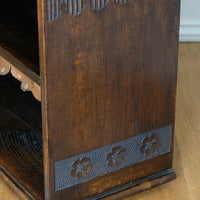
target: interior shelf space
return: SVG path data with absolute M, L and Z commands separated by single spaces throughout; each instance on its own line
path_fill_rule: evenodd
M 0 170 L 8 176 L 9 180 L 12 180 L 21 190 L 23 192 L 31 198 L 29 199 L 44 199 L 43 162 L 42 131 L 41 128 L 42 119 L 41 121 L 41 103 L 32 97 L 32 95 L 30 92 L 26 93 L 22 92 L 19 86 L 19 82 L 9 74 L 4 76 L 0 76 L 0 145 Z
M 6 1 L 1 3 L 0 10 L 0 58 L 2 58 L 9 62 L 12 66 L 16 67 L 19 71 L 30 79 L 37 84 L 40 85 L 39 57 L 38 38 L 37 8 L 37 0 L 22 0 L 18 1 L 14 0 Z M 5 69 L 1 69 L 2 72 Z

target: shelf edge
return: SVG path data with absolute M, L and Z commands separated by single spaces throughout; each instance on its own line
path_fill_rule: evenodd
M 3 48 L 0 45 L 0 57 L 4 58 L 6 60 L 12 65 L 13 65 L 20 71 L 28 77 L 39 85 L 40 85 L 40 76 L 35 72 L 30 69 L 24 64 L 18 60 L 18 59 Z
M 41 101 L 41 89 L 40 85 L 36 82 L 34 82 L 31 78 L 26 75 L 21 71 L 14 66 L 9 62 L 7 60 L 0 56 L 0 75 L 7 75 L 10 71 L 12 75 L 12 76 L 21 82 L 21 87 L 22 91 L 27 92 L 25 91 L 30 91 L 32 92 L 34 97 L 39 101 Z

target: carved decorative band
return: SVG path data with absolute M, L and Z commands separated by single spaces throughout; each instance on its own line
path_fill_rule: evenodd
M 30 91 L 32 92 L 34 97 L 39 101 L 41 101 L 41 90 L 40 86 L 36 83 L 34 82 L 20 71 L 11 64 L 6 60 L 0 56 L 0 75 L 7 75 L 10 71 L 12 75 L 12 76 L 21 82 L 21 87 L 22 91 L 27 92 L 25 91 Z
M 142 134 L 136 136 L 123 141 L 119 142 L 97 149 L 60 161 L 55 163 L 55 192 L 69 187 L 109 173 L 126 167 L 140 162 L 153 157 L 170 152 L 171 140 L 171 125 L 166 127 L 165 127 L 152 131 Z
M 98 0 L 91 0 L 91 8 L 95 10 L 101 10 L 107 6 L 105 5 L 107 5 L 109 0 L 100 0 L 102 1 Z
M 119 4 L 127 4 L 129 0 L 116 0 L 116 3 Z
M 69 13 L 67 14 L 71 15 L 75 16 L 79 14 L 84 10 L 85 6 L 84 0 L 47 0 L 47 17 L 48 21 L 52 21 L 58 18 L 61 13 L 64 12 Z M 106 7 L 107 3 L 108 5 L 109 0 L 90 0 L 90 5 L 92 9 L 97 10 L 101 10 Z M 124 4 L 128 3 L 129 0 L 115 0 L 115 3 L 118 4 Z

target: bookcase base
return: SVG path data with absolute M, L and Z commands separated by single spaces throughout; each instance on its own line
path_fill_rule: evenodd
M 155 174 L 149 176 L 145 178 L 134 181 L 122 186 L 101 194 L 95 197 L 89 198 L 86 200 L 99 200 L 97 199 L 106 200 L 111 200 L 109 199 L 116 200 L 120 200 L 127 197 L 131 196 L 150 189 L 176 179 L 176 175 L 172 168 L 165 170 Z
M 120 200 L 129 196 L 131 196 L 150 189 L 168 182 L 173 180 L 177 177 L 173 169 L 168 169 L 149 176 L 145 178 L 141 179 L 131 182 L 130 183 L 114 189 L 103 193 L 99 195 L 89 198 L 85 199 L 88 200 L 111 200 L 109 199 L 116 200 Z M 35 199 L 23 189 L 22 189 L 20 185 L 3 170 L 0 170 L 0 177 L 16 195 L 17 196 L 21 199 L 26 200 L 31 199 Z

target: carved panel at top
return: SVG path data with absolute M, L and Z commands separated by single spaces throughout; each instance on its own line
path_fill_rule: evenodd
M 116 0 L 114 1 L 118 4 L 124 4 L 128 3 L 129 0 Z
M 70 15 L 75 16 L 79 14 L 84 10 L 85 6 L 84 0 L 47 0 L 47 15 L 48 21 L 52 21 L 58 18 L 61 13 L 64 12 L 68 13 Z M 97 10 L 101 10 L 106 7 L 107 3 L 108 5 L 109 0 L 90 0 L 90 5 L 92 9 Z M 130 0 L 114 0 L 116 4 L 125 4 Z
M 81 13 L 83 10 L 85 6 L 83 0 L 47 0 L 47 5 L 48 17 L 48 21 L 51 21 L 55 19 L 64 11 L 70 15 L 74 15 L 75 16 Z
M 95 10 L 102 10 L 104 8 L 106 8 L 104 7 L 108 4 L 109 0 L 91 0 L 91 8 Z

